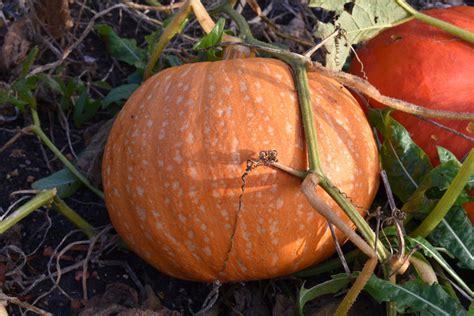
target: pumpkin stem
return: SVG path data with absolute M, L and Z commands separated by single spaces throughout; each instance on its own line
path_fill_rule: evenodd
M 456 26 L 450 23 L 443 21 L 422 13 L 418 11 L 411 6 L 404 0 L 396 0 L 396 3 L 416 19 L 440 29 L 445 31 L 470 43 L 474 43 L 474 33 L 468 31 L 462 28 Z

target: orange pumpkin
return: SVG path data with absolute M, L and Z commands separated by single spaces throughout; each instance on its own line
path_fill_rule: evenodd
M 414 20 L 384 31 L 356 51 L 364 67 L 363 70 L 369 81 L 379 89 L 383 94 L 434 109 L 463 112 L 474 112 L 474 46 L 441 30 L 419 21 Z M 461 160 L 473 147 L 473 142 L 438 127 L 412 115 L 396 111 L 393 116 L 406 127 L 414 141 L 425 150 L 434 163 L 439 163 L 436 146 L 441 146 L 450 150 Z M 474 33 L 474 7 L 461 6 L 444 9 L 434 9 L 423 12 L 429 15 L 456 25 Z M 453 129 L 472 137 L 474 134 L 473 121 L 436 120 Z M 352 73 L 362 76 L 361 63 L 355 59 L 350 68 Z M 474 202 L 464 206 L 474 224 Z M 375 102 L 370 102 L 375 106 L 380 107 L 384 106 Z
M 325 220 L 312 209 L 300 190 L 301 180 L 270 167 L 255 168 L 246 179 L 245 190 L 240 204 L 242 177 L 248 159 L 257 158 L 260 150 L 277 149 L 280 163 L 302 171 L 307 168 L 306 149 L 295 87 L 290 69 L 281 61 L 259 58 L 250 58 L 215 62 L 195 63 L 165 70 L 150 78 L 133 94 L 117 117 L 107 143 L 103 161 L 103 174 L 106 202 L 113 225 L 132 250 L 161 271 L 181 279 L 208 281 L 230 281 L 260 279 L 286 275 L 323 260 L 334 253 L 335 247 Z M 379 167 L 377 149 L 364 114 L 349 92 L 334 80 L 311 73 L 310 82 L 319 138 L 321 162 L 324 170 L 333 183 L 349 196 L 362 213 L 369 207 L 377 190 Z M 347 218 L 325 192 L 317 190 L 335 211 L 349 223 Z M 338 232 L 341 242 L 346 238 Z
M 366 45 L 356 51 L 363 65 L 363 70 L 367 79 L 385 95 L 411 102 L 428 108 L 458 112 L 474 112 L 474 46 L 441 30 L 420 21 L 414 20 L 389 29 L 369 41 Z M 445 130 L 412 115 L 396 111 L 393 116 L 406 127 L 415 142 L 425 150 L 433 162 L 438 162 L 436 145 L 450 149 L 460 160 L 473 148 L 473 142 Z M 474 32 L 474 7 L 454 7 L 445 9 L 433 9 L 423 12 L 429 15 Z M 468 121 L 444 120 L 436 120 L 453 129 L 472 137 L 474 133 L 473 123 Z M 349 72 L 363 76 L 360 62 L 354 58 Z M 374 106 L 381 107 L 385 106 L 371 101 Z

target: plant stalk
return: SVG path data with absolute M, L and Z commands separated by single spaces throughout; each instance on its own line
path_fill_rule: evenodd
M 24 218 L 39 208 L 46 205 L 50 204 L 53 198 L 56 196 L 57 191 L 55 188 L 40 192 L 36 196 L 26 203 L 21 206 L 4 220 L 0 222 L 0 236 Z
M 31 131 L 33 131 L 41 140 L 55 155 L 65 166 L 67 168 L 88 188 L 99 197 L 104 200 L 104 196 L 103 192 L 93 186 L 86 177 L 81 174 L 75 167 L 62 153 L 52 142 L 48 137 L 43 131 L 40 126 L 35 124 L 31 127 Z M 32 111 L 33 115 L 37 111 Z
M 59 213 L 60 213 L 64 216 L 72 223 L 77 227 L 83 231 L 89 238 L 94 238 L 97 234 L 93 226 L 91 225 L 76 212 L 71 208 L 60 198 L 56 196 L 53 201 L 53 205 Z

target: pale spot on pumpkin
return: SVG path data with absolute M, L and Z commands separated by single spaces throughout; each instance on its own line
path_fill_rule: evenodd
M 220 213 L 227 221 L 229 218 L 229 214 L 227 209 L 222 209 L 220 212 Z
M 145 232 L 145 235 L 146 239 L 147 239 L 151 241 L 153 241 L 153 237 L 152 236 L 149 232 Z
M 189 250 L 193 252 L 195 251 L 197 247 L 196 246 L 191 240 L 187 240 L 186 239 L 185 244 L 188 249 Z
M 163 160 L 159 160 L 158 162 L 158 166 L 161 167 L 165 166 L 164 165 L 164 161 Z
M 283 199 L 279 198 L 278 198 L 276 202 L 276 207 L 277 209 L 281 209 L 283 207 L 284 203 Z
M 238 261 L 237 262 L 237 263 L 242 272 L 246 273 L 248 270 L 248 269 L 240 260 Z
M 186 223 L 187 219 L 183 214 L 179 214 L 178 217 L 179 221 L 183 223 Z
M 151 99 L 153 95 L 151 94 L 150 93 L 147 97 L 148 102 L 150 99 L 151 101 Z M 143 108 L 143 104 L 139 107 L 142 108 Z
M 212 254 L 211 248 L 208 246 L 207 246 L 203 248 L 203 251 L 207 256 L 211 256 Z
M 191 134 L 188 134 L 186 138 L 186 142 L 189 144 L 193 144 L 194 142 L 194 138 L 193 134 L 189 133 Z
M 181 126 L 180 131 L 184 131 L 188 129 L 190 126 L 190 125 L 189 121 L 186 121 L 182 127 Z
M 146 125 L 149 129 L 150 128 L 153 126 L 153 120 L 149 119 L 148 121 L 147 119 Z
M 176 151 L 176 154 L 174 158 L 172 159 L 175 161 L 179 164 L 181 164 L 184 160 L 179 151 Z
M 181 95 L 179 95 L 176 101 L 178 104 L 182 102 L 184 99 L 185 98 Z
M 159 222 L 157 222 L 155 226 L 157 230 L 164 230 L 164 226 L 163 223 Z
M 272 260 L 271 265 L 276 265 L 279 260 L 279 259 L 278 255 L 274 254 L 272 256 Z
M 305 225 L 304 224 L 300 224 L 299 226 L 299 230 L 301 231 L 305 229 Z
M 229 95 L 231 94 L 232 90 L 233 89 L 229 86 L 227 86 L 223 88 L 223 90 L 224 94 Z
M 136 189 L 136 190 L 138 194 L 138 195 L 143 197 L 144 193 L 144 188 L 140 186 L 139 185 Z
M 118 197 L 120 196 L 118 189 L 114 187 L 113 189 L 112 187 L 113 194 Z
M 278 245 L 279 241 L 277 238 L 273 238 L 271 243 L 275 246 Z
M 198 175 L 197 169 L 195 167 L 191 166 L 190 168 L 189 166 L 189 175 L 192 177 L 190 178 L 197 179 Z
M 205 224 L 201 224 L 201 226 L 200 227 L 203 232 L 206 232 L 207 230 L 207 226 Z
M 263 103 L 263 97 L 262 96 L 258 96 L 255 98 L 255 102 L 259 104 Z
M 193 231 L 188 231 L 188 235 L 187 233 L 189 239 L 194 239 L 195 235 Z
M 136 210 L 138 216 L 141 221 L 144 221 L 146 217 L 146 213 L 145 209 L 141 207 L 137 207 Z
M 161 140 L 165 138 L 165 130 L 163 129 L 161 129 L 159 133 L 159 140 Z
M 245 81 L 240 81 L 242 82 L 239 82 L 240 91 L 243 92 L 247 91 L 248 89 L 247 85 Z
M 189 99 L 186 101 L 186 105 L 190 107 L 194 106 L 195 102 L 193 99 Z
M 250 99 L 251 98 L 247 95 L 246 94 L 243 98 L 244 101 L 249 101 Z

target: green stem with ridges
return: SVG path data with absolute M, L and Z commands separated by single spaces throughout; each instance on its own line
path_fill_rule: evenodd
M 412 7 L 404 0 L 396 0 L 397 4 L 410 14 L 416 19 L 445 31 L 466 41 L 470 43 L 474 43 L 474 33 L 468 31 L 452 24 L 435 18 L 417 11 L 417 10 Z
M 4 220 L 0 222 L 0 236 L 4 233 L 27 216 L 39 208 L 46 205 L 50 204 L 52 200 L 55 196 L 57 192 L 56 188 L 44 191 L 39 193 L 33 198 L 29 201 L 21 206 Z
M 72 223 L 77 227 L 83 231 L 90 239 L 97 235 L 93 226 L 91 225 L 76 212 L 71 208 L 60 198 L 56 196 L 53 201 L 53 205 L 59 213 L 60 213 L 65 217 Z
M 333 185 L 327 177 L 322 177 L 319 184 L 334 200 L 346 213 L 351 220 L 356 226 L 364 238 L 369 244 L 373 248 L 375 245 L 375 241 L 376 237 L 373 231 L 351 202 L 340 192 L 338 188 Z M 383 244 L 379 241 L 377 244 L 377 253 L 379 257 L 382 261 L 388 258 L 389 253 Z
M 413 237 L 419 236 L 424 237 L 428 236 L 439 224 L 444 218 L 449 211 L 464 188 L 468 180 L 474 173 L 474 150 L 473 148 L 445 193 L 435 207 L 423 221 L 417 229 L 410 234 Z
M 292 67 L 295 74 L 295 81 L 302 113 L 303 122 L 308 150 L 308 157 L 310 170 L 317 172 L 321 179 L 320 185 L 336 202 L 342 208 L 357 227 L 364 238 L 372 248 L 375 244 L 375 234 L 356 209 L 336 187 L 334 187 L 323 173 L 320 166 L 319 159 L 317 141 L 317 135 L 315 126 L 311 100 L 311 96 L 307 78 L 306 67 L 308 63 L 308 59 L 301 55 L 285 51 L 278 47 L 259 41 L 252 36 L 250 29 L 245 19 L 228 4 L 223 4 L 217 8 L 227 14 L 237 25 L 240 32 L 239 37 L 246 43 L 253 46 L 264 48 L 266 52 L 275 57 L 286 62 Z M 382 243 L 378 241 L 377 246 L 377 253 L 381 261 L 388 258 L 389 253 Z

